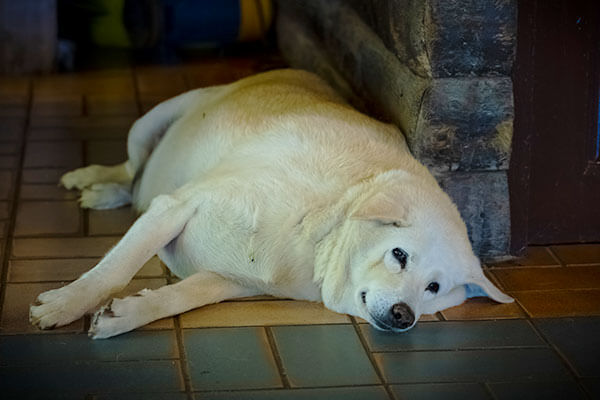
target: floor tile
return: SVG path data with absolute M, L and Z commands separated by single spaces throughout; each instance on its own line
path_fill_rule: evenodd
M 136 70 L 135 77 L 139 91 L 141 96 L 154 95 L 160 95 L 170 97 L 180 94 L 186 91 L 187 89 L 181 69 L 177 67 L 173 67 L 169 68 L 143 68 Z
M 22 178 L 22 182 L 28 184 L 43 184 L 45 183 L 54 185 L 58 185 L 61 176 L 69 170 L 68 168 L 37 168 L 33 169 L 23 169 Z
M 584 316 L 600 315 L 600 290 L 594 289 L 592 290 L 559 290 L 537 291 L 528 291 L 509 293 L 517 299 L 528 315 L 534 318 Z
M 2 129 L 0 129 L 0 140 L 5 141 L 19 141 L 24 134 L 25 126 L 25 118 L 19 118 L 15 115 L 14 117 L 10 116 L 6 117 L 0 112 L 0 126 L 2 126 Z M 0 107 L 0 111 L 3 109 Z
M 561 245 L 551 246 L 552 251 L 567 265 L 576 264 L 600 264 L 600 244 L 580 244 L 576 245 Z
M 10 215 L 9 213 L 10 211 L 9 206 L 9 202 L 5 201 L 0 201 L 0 219 L 8 219 Z
M 91 94 L 85 97 L 88 115 L 127 115 L 138 116 L 138 110 L 133 92 L 129 94 L 122 94 L 120 95 L 106 94 L 99 95 Z
M 0 99 L 0 117 L 20 117 L 25 118 L 27 115 L 28 108 L 26 104 L 11 104 L 5 105 L 4 101 Z M 0 132 L 0 138 L 5 137 L 1 131 Z
M 76 141 L 81 140 L 112 139 L 126 139 L 128 131 L 135 119 L 134 117 L 124 116 L 92 116 L 88 117 L 69 118 L 59 117 L 40 117 L 31 119 L 28 138 L 30 142 L 62 140 Z
M 11 154 L 18 154 L 20 151 L 20 144 L 16 142 L 3 142 L 1 143 L 0 144 L 0 154 L 4 155 Z
M 560 359 L 549 349 L 505 349 L 501 350 L 430 351 L 387 353 L 375 353 L 374 356 L 387 382 L 392 383 L 465 382 L 488 382 L 514 380 L 550 379 L 568 379 L 569 374 L 565 369 Z
M 259 388 L 273 388 L 282 386 L 278 371 L 265 333 L 262 328 L 218 328 L 214 329 L 196 329 L 183 331 L 183 337 L 190 373 L 191 383 L 194 390 L 242 389 Z
M 543 335 L 552 343 L 557 346 L 561 353 L 566 357 L 577 372 L 579 376 L 590 377 L 595 377 L 600 380 L 600 318 L 568 318 L 552 319 L 534 320 L 535 325 L 539 328 Z
M 85 334 L 23 335 L 10 335 L 0 336 L 0 366 L 13 365 L 33 365 L 79 361 L 118 361 L 141 360 L 178 359 L 179 355 L 175 333 L 171 331 L 157 331 L 155 332 L 132 332 L 114 337 L 109 340 L 93 340 Z
M 99 394 L 94 396 L 92 400 L 188 400 L 187 394 L 184 392 L 164 393 L 166 392 L 147 392 L 143 393 L 123 393 Z
M 120 238 L 120 236 L 108 236 L 104 237 L 57 238 L 18 238 L 14 240 L 12 249 L 14 258 L 50 258 L 73 257 L 99 257 L 104 256 L 109 249 L 113 247 Z
M 15 236 L 31 236 L 47 234 L 56 234 L 60 235 L 73 234 L 78 234 L 81 228 L 80 219 L 81 212 L 79 205 L 76 201 L 25 201 L 19 203 L 15 229 Z
M 92 164 L 111 165 L 119 164 L 127 160 L 127 147 L 126 140 L 96 140 L 86 142 L 86 165 Z
M 314 326 L 285 326 L 272 328 L 273 335 L 278 349 L 285 372 L 292 387 L 349 385 L 368 384 L 378 384 L 379 380 L 352 325 L 316 325 Z
M 45 291 L 58 288 L 64 285 L 60 283 L 21 283 L 17 284 L 6 284 L 5 296 L 0 323 L 0 332 L 5 333 L 49 333 L 61 331 L 80 332 L 83 330 L 83 319 L 78 320 L 66 326 L 50 331 L 42 331 L 29 323 L 29 307 L 35 300 L 39 294 Z
M 367 325 L 361 325 L 361 330 L 369 346 L 370 350 L 375 352 L 392 351 L 431 350 L 475 349 L 484 348 L 529 347 L 543 347 L 544 343 L 529 324 L 523 320 L 505 320 L 501 321 L 444 322 L 425 323 L 419 324 L 409 331 L 404 333 L 393 333 L 379 331 Z
M 251 326 L 293 325 L 310 324 L 349 323 L 349 319 L 346 315 L 338 314 L 328 310 L 320 303 L 285 300 L 270 300 L 266 301 L 253 301 L 227 302 L 205 306 L 182 315 L 181 323 L 184 328 L 199 327 Z
M 241 391 L 239 392 L 224 392 L 202 393 L 198 394 L 198 398 L 204 400 L 280 400 L 378 400 L 388 400 L 389 398 L 384 388 L 380 386 L 354 386 L 352 387 L 329 388 L 307 389 L 275 390 Z
M 83 108 L 81 95 L 73 94 L 68 94 L 64 95 L 54 95 L 50 98 L 46 98 L 38 96 L 34 96 L 32 103 L 31 115 L 35 116 L 78 116 L 82 115 Z
M 15 169 L 18 165 L 18 156 L 14 155 L 0 155 L 0 168 L 3 169 Z
M 61 142 L 32 142 L 27 144 L 24 163 L 24 168 L 50 167 L 55 168 L 61 167 L 68 168 L 82 167 L 82 146 L 80 142 L 72 141 L 63 141 Z
M 506 291 L 541 290 L 566 289 L 589 289 L 600 288 L 600 268 L 593 266 L 590 267 L 582 266 L 580 267 L 558 268 L 510 268 L 496 269 L 491 272 L 500 282 L 502 286 Z
M 430 383 L 426 384 L 392 385 L 391 389 L 396 399 L 425 400 L 434 400 L 438 399 L 451 400 L 492 400 L 492 398 L 487 392 L 485 388 L 482 384 L 471 383 L 465 384 L 433 384 Z
M 8 270 L 7 281 L 13 283 L 18 282 L 73 281 L 96 265 L 101 258 L 97 257 L 92 258 L 51 259 L 21 260 L 10 260 Z M 147 278 L 164 276 L 164 272 L 159 259 L 155 257 L 148 261 L 135 276 Z
M 22 260 L 10 260 L 7 278 L 7 282 L 32 282 L 55 281 L 61 282 L 74 280 L 89 270 L 96 265 L 100 258 L 93 258 L 54 259 Z
M 592 399 L 600 399 L 600 380 L 596 378 L 592 378 L 594 379 L 584 379 L 582 380 L 582 384 L 586 391 Z
M 56 183 L 52 183 L 48 184 L 22 184 L 19 195 L 21 200 L 75 200 L 79 198 L 79 192 L 74 190 L 68 190 L 63 187 L 59 187 Z
M 511 400 L 515 399 L 524 400 L 542 399 L 546 400 L 584 399 L 586 398 L 574 381 L 543 381 L 541 382 L 516 382 L 494 383 L 489 385 L 491 391 L 497 400 Z
M 4 171 L 0 170 L 0 200 L 5 200 L 9 199 L 12 192 L 14 175 L 12 171 Z
M 35 93 L 43 97 L 48 98 L 59 95 L 63 96 L 67 94 L 95 94 L 99 95 L 104 94 L 112 95 L 117 94 L 128 94 L 134 92 L 134 88 L 130 70 L 122 70 L 99 70 L 82 73 L 57 75 L 48 75 L 35 78 L 33 82 Z
M 493 267 L 497 267 L 530 266 L 530 267 L 537 266 L 560 266 L 560 263 L 552 256 L 547 247 L 529 247 L 525 256 L 501 262 L 493 263 L 488 266 Z
M 106 210 L 88 210 L 88 229 L 89 235 L 117 235 L 124 234 L 134 222 L 137 217 L 135 212 L 129 207 L 122 207 L 122 208 Z
M 164 276 L 165 272 L 163 265 L 158 257 L 159 256 L 154 256 L 141 268 L 135 276 L 137 278 L 145 277 L 146 278 Z
M 36 393 L 85 393 L 136 391 L 176 391 L 184 389 L 179 370 L 179 362 L 174 360 L 160 360 L 162 361 L 94 362 L 83 362 L 63 363 L 55 365 L 0 368 L 0 390 L 6 394 L 25 394 L 29 396 Z
M 516 302 L 504 304 L 495 302 L 488 298 L 479 297 L 469 299 L 464 303 L 458 306 L 449 308 L 440 312 L 446 320 L 477 320 L 500 319 L 509 319 L 524 318 L 525 314 L 521 308 Z

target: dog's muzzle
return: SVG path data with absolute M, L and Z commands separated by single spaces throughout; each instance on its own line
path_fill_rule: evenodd
M 378 317 L 372 314 L 370 315 L 373 320 L 373 325 L 380 330 L 400 332 L 404 331 L 412 327 L 415 322 L 415 315 L 411 308 L 405 302 L 399 302 L 401 303 L 394 304 L 384 316 Z

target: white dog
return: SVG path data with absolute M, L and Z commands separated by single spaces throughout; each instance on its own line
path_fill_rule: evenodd
M 456 208 L 427 170 L 411 156 L 400 131 L 393 125 L 381 123 L 354 110 L 317 76 L 301 70 L 279 70 L 253 76 L 228 85 L 193 90 L 158 105 L 134 124 L 128 136 L 128 162 L 110 167 L 94 165 L 67 173 L 60 180 L 65 187 L 81 189 L 81 207 L 104 209 L 131 204 L 142 214 L 115 247 L 93 269 L 65 287 L 40 294 L 30 311 L 30 321 L 45 330 L 75 321 L 127 285 L 142 265 L 156 253 L 181 282 L 112 301 L 95 312 L 89 334 L 94 338 L 107 338 L 168 316 L 227 299 L 262 294 L 321 302 L 331 310 L 364 318 L 378 329 L 400 332 L 411 328 L 422 313 L 432 313 L 464 302 L 472 287 L 499 302 L 512 302 L 485 277 L 469 243 L 466 228 Z

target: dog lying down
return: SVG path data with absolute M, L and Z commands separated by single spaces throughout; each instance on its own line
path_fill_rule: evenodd
M 485 277 L 468 240 L 466 228 L 450 198 L 442 191 L 429 171 L 412 157 L 398 128 L 382 123 L 355 111 L 317 76 L 301 70 L 279 70 L 256 75 L 231 84 L 193 90 L 156 106 L 133 124 L 127 140 L 128 162 L 114 166 L 88 166 L 65 174 L 60 181 L 67 188 L 81 189 L 81 207 L 104 210 L 131 204 L 142 214 L 115 247 L 91 270 L 66 287 L 41 293 L 30 310 L 30 321 L 44 330 L 65 325 L 92 311 L 122 288 L 155 253 L 181 281 L 155 290 L 145 290 L 124 299 L 113 299 L 96 311 L 88 334 L 93 338 L 106 338 L 126 332 L 155 320 L 228 299 L 263 294 L 324 303 L 331 310 L 364 318 L 377 329 L 398 332 L 409 330 L 421 316 L 460 304 L 471 295 L 486 295 L 503 304 L 512 301 Z

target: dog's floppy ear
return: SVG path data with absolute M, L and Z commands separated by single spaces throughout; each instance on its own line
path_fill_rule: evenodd
M 379 221 L 384 224 L 397 224 L 400 226 L 404 226 L 408 225 L 407 218 L 408 210 L 400 198 L 400 196 L 392 195 L 382 192 L 378 192 L 365 200 L 355 211 L 351 213 L 350 218 L 364 220 L 374 220 Z
M 499 303 L 510 303 L 515 300 L 501 291 L 485 276 L 477 261 L 477 264 L 472 266 L 471 267 L 464 282 L 467 298 L 487 296 Z

